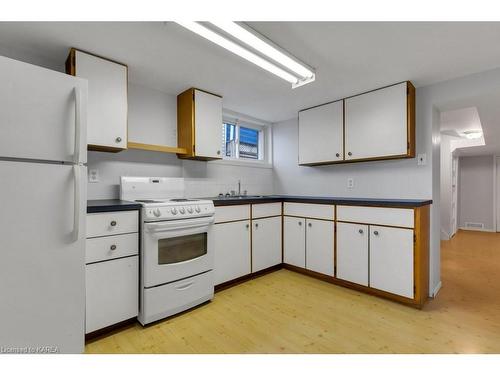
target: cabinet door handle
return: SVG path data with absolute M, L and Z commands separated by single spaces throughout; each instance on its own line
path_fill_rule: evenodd
M 336 157 L 340 157 L 340 154 L 338 153 L 336 153 Z
M 116 143 L 120 143 L 122 140 L 122 138 L 120 137 L 118 137 L 115 139 Z
M 217 155 L 220 155 L 221 153 L 221 151 L 219 150 L 217 150 Z
M 364 233 L 363 229 L 359 229 L 359 232 L 358 230 L 359 234 L 363 234 Z
M 302 222 L 300 220 L 298 223 L 299 226 L 302 226 Z
M 308 226 L 311 227 L 312 227 L 312 223 L 308 223 Z
M 348 155 L 351 156 L 352 156 L 352 152 L 348 152 Z
M 255 223 L 255 227 L 258 228 L 259 224 L 258 226 L 258 223 Z
M 374 233 L 374 235 L 378 236 L 379 234 L 379 232 L 377 231 L 372 232 Z
M 244 226 L 248 229 L 249 228 L 249 224 L 247 224 Z
M 117 222 L 113 220 L 113 221 L 110 222 L 110 225 L 113 227 L 117 225 Z
M 116 250 L 117 246 L 114 244 L 110 246 L 110 250 L 113 250 L 111 251 Z

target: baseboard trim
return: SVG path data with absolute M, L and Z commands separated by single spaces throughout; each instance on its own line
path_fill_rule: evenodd
M 459 227 L 460 230 L 469 231 L 489 232 L 493 233 L 496 232 L 496 231 L 492 229 L 478 228 L 463 227 Z
M 432 292 L 432 295 L 429 297 L 435 298 L 439 292 L 442 286 L 442 282 L 440 280 L 439 282 L 436 286 Z

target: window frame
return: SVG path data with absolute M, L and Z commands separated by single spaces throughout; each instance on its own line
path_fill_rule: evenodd
M 221 160 L 213 161 L 215 163 L 222 164 L 268 168 L 272 168 L 272 162 L 271 158 L 272 152 L 271 145 L 272 147 L 272 130 L 270 125 L 264 125 L 253 123 L 255 122 L 223 117 L 221 128 L 226 124 L 235 125 L 235 133 L 236 153 L 237 157 L 226 156 L 224 151 Z M 259 132 L 258 149 L 258 159 L 244 158 L 240 158 L 239 155 L 240 127 L 251 129 Z M 223 138 L 221 142 L 225 141 Z

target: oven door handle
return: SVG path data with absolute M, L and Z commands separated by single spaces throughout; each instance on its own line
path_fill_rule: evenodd
M 205 217 L 205 218 L 185 220 L 168 221 L 160 223 L 146 223 L 145 227 L 147 232 L 153 233 L 169 231 L 181 229 L 187 229 L 192 228 L 203 227 L 213 223 L 215 219 L 212 217 Z

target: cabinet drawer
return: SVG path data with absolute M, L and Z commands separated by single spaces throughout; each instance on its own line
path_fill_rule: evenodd
M 337 220 L 341 221 L 363 223 L 413 228 L 414 226 L 414 211 L 412 209 L 377 207 L 345 206 L 337 206 Z
M 91 263 L 134 255 L 138 254 L 139 242 L 138 233 L 120 235 L 92 238 L 86 240 L 86 263 Z
M 329 220 L 335 220 L 335 205 L 319 204 L 290 203 L 286 202 L 284 204 L 284 215 L 313 218 Z
M 215 208 L 215 223 L 243 220 L 248 220 L 250 217 L 250 205 L 237 205 L 233 206 L 224 206 Z
M 129 233 L 133 233 L 138 232 L 138 211 L 121 211 L 119 212 L 113 212 L 89 214 L 87 216 L 87 238 Z
M 278 203 L 269 203 L 253 204 L 252 207 L 252 218 L 257 218 L 266 217 L 277 216 L 281 215 L 282 211 L 282 206 L 281 202 L 276 202 Z
M 139 283 L 138 278 L 138 256 L 131 257 L 104 262 L 92 264 L 86 266 L 86 323 L 85 332 L 89 333 L 134 317 L 138 315 L 138 287 Z

